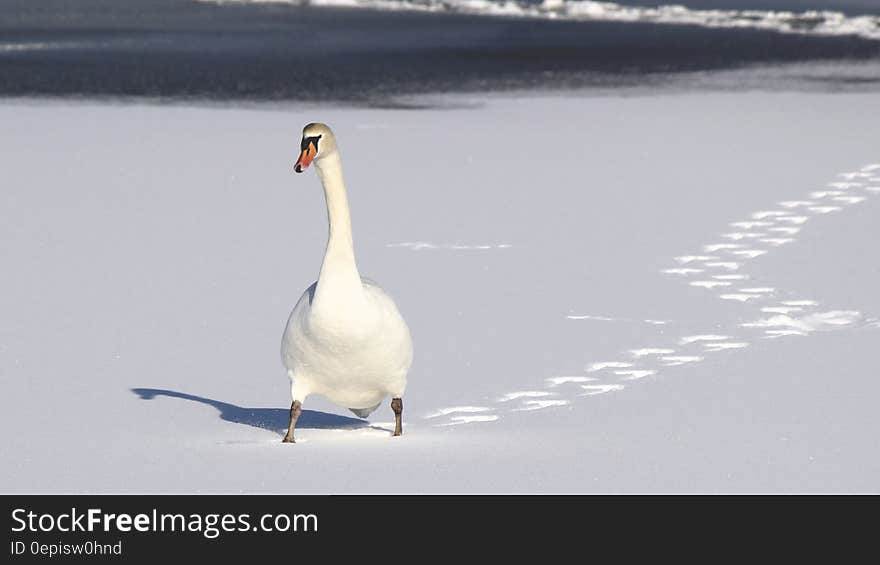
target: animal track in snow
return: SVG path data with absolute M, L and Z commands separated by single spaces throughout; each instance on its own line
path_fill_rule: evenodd
M 773 329 L 765 331 L 765 337 L 769 338 L 773 338 L 791 336 L 804 336 L 808 335 L 808 334 L 799 330 L 791 329 L 786 329 L 778 330 Z
M 627 362 L 621 362 L 611 361 L 609 362 L 599 362 L 590 364 L 587 368 L 587 372 L 595 372 L 600 371 L 607 368 L 625 368 L 632 367 L 634 364 Z
M 620 390 L 621 390 L 625 387 L 619 384 L 606 384 L 602 385 L 582 385 L 581 388 L 588 392 L 581 395 L 583 396 L 592 396 Z
M 709 252 L 715 252 L 721 250 L 739 249 L 744 246 L 742 244 L 726 243 L 717 243 L 703 246 L 704 251 Z
M 732 240 L 737 241 L 745 239 L 754 239 L 762 237 L 767 235 L 766 233 L 758 232 L 730 232 L 721 234 L 721 237 Z
M 567 315 L 566 318 L 573 320 L 585 320 L 608 321 L 615 321 L 615 319 L 610 317 L 591 315 Z
M 762 220 L 768 218 L 781 217 L 785 216 L 790 213 L 786 211 L 760 211 L 752 214 L 752 218 L 756 220 Z
M 764 294 L 773 293 L 775 289 L 771 287 L 754 287 L 750 288 L 742 288 L 738 291 L 745 293 L 760 294 Z
M 448 426 L 462 424 L 482 422 L 490 422 L 498 420 L 498 415 L 474 415 L 472 416 L 455 416 L 451 417 L 449 422 L 440 425 Z
M 508 402 L 508 401 L 526 398 L 538 398 L 551 396 L 555 394 L 547 391 L 518 391 L 516 392 L 508 393 L 499 398 L 497 402 Z
M 675 366 L 702 361 L 704 358 L 700 356 L 665 356 L 660 358 L 665 362 L 666 366 Z
M 724 300 L 733 300 L 741 302 L 746 302 L 753 299 L 757 298 L 757 295 L 752 294 L 736 293 L 732 293 L 728 294 L 723 294 L 718 297 Z
M 542 409 L 552 407 L 556 407 L 565 406 L 571 404 L 570 400 L 560 399 L 556 399 L 552 400 L 525 400 L 520 407 L 513 409 L 517 411 L 529 411 Z
M 810 200 L 805 201 L 801 200 L 802 201 L 785 201 L 778 203 L 782 206 L 788 208 L 794 208 L 813 205 L 816 203 L 813 201 L 808 201 Z
M 811 300 L 791 300 L 787 301 L 780 302 L 784 305 L 789 306 L 815 306 L 819 304 L 815 301 Z
M 728 270 L 739 270 L 740 264 L 736 262 L 710 262 L 705 264 L 706 266 L 711 267 L 722 268 Z
M 774 225 L 770 222 L 762 221 L 742 221 L 740 222 L 734 222 L 729 224 L 730 226 L 748 230 L 752 229 L 754 227 L 768 227 Z
M 456 407 L 443 408 L 425 416 L 425 418 L 434 418 L 453 414 L 464 413 L 470 414 L 475 413 L 488 412 L 493 410 L 492 408 L 480 406 L 458 406 Z
M 767 231 L 771 231 L 788 235 L 794 235 L 800 232 L 800 228 L 794 227 L 775 227 L 770 229 Z
M 704 348 L 710 351 L 720 351 L 734 349 L 740 349 L 744 348 L 748 346 L 748 342 L 711 342 L 703 344 Z
M 820 310 L 816 300 L 790 298 L 782 301 L 779 297 L 792 295 L 756 281 L 747 286 L 741 282 L 753 279 L 745 270 L 752 260 L 797 242 L 796 238 L 810 218 L 844 211 L 847 207 L 864 202 L 880 189 L 880 163 L 873 163 L 853 172 L 838 174 L 842 180 L 827 183 L 827 189 L 810 191 L 808 198 L 778 201 L 779 209 L 760 210 L 749 214 L 748 219 L 728 223 L 737 230 L 720 233 L 723 242 L 701 245 L 701 253 L 676 256 L 672 258 L 677 265 L 662 269 L 661 273 L 686 279 L 688 286 L 703 288 L 723 300 L 742 303 L 740 307 L 752 312 L 754 317 L 737 323 L 736 331 L 687 335 L 672 340 L 681 350 L 677 350 L 665 344 L 626 350 L 633 361 L 602 361 L 587 364 L 582 374 L 552 376 L 544 379 L 542 389 L 510 391 L 494 401 L 508 412 L 534 411 L 572 405 L 575 397 L 590 397 L 620 391 L 635 383 L 666 371 L 699 364 L 709 356 L 734 352 L 750 346 L 749 336 L 768 339 L 806 337 L 818 332 L 854 327 L 880 327 L 880 320 L 865 318 L 858 310 Z M 457 406 L 436 411 L 425 418 L 447 419 L 441 426 L 494 421 L 500 417 L 494 408 L 486 406 Z M 586 315 L 568 315 L 572 320 L 597 320 L 610 322 L 635 321 L 660 325 L 666 324 L 665 320 L 636 320 Z M 394 245 L 420 249 L 447 248 L 488 249 L 510 246 L 438 246 L 417 243 Z
M 632 356 L 638 358 L 654 355 L 659 355 L 670 354 L 676 352 L 672 349 L 658 348 L 644 348 L 640 349 L 629 350 Z
M 754 249 L 748 249 L 744 250 L 736 250 L 732 252 L 734 255 L 741 256 L 751 259 L 765 254 L 769 251 L 764 250 Z
M 832 199 L 839 202 L 843 202 L 847 204 L 855 204 L 860 203 L 866 200 L 867 198 L 863 196 L 837 196 Z
M 814 207 L 810 207 L 809 210 L 815 212 L 819 214 L 827 214 L 833 212 L 842 210 L 842 208 L 838 206 L 816 206 Z
M 800 225 L 805 223 L 810 219 L 806 216 L 786 216 L 778 218 L 778 221 L 783 222 Z
M 638 320 L 629 318 L 615 318 L 606 316 L 594 315 L 582 315 L 571 314 L 566 315 L 566 319 L 573 320 L 587 320 L 609 322 L 631 322 L 644 323 L 654 325 L 664 325 L 669 322 L 665 320 L 649 319 Z
M 778 246 L 793 242 L 796 240 L 792 238 L 763 238 L 758 240 L 758 241 L 763 243 L 767 243 L 774 246 Z
M 709 342 L 722 341 L 730 339 L 729 336 L 723 335 L 706 334 L 702 335 L 687 336 L 680 339 L 680 342 L 682 345 L 686 345 L 697 342 Z
M 619 370 L 614 372 L 617 376 L 622 376 L 624 380 L 637 380 L 649 376 L 655 375 L 657 371 L 653 370 Z
M 720 258 L 716 256 L 694 255 L 687 255 L 673 258 L 677 261 L 682 264 L 686 264 L 697 261 L 708 261 L 718 259 Z
M 564 384 L 569 383 L 580 383 L 594 381 L 598 380 L 594 377 L 578 376 L 561 376 L 557 377 L 552 377 L 545 379 L 549 386 L 554 387 Z
M 690 281 L 689 285 L 697 287 L 701 287 L 705 288 L 710 289 L 717 287 L 729 286 L 733 284 L 731 282 L 715 280 L 713 281 Z
M 775 316 L 741 324 L 743 327 L 766 328 L 789 328 L 808 333 L 819 331 L 824 331 L 852 325 L 863 320 L 861 313 L 857 311 L 834 310 L 832 311 L 812 313 L 801 317 L 794 317 L 787 314 L 780 314 Z
M 770 313 L 787 314 L 793 312 L 803 310 L 799 307 L 762 307 L 761 311 L 766 313 Z

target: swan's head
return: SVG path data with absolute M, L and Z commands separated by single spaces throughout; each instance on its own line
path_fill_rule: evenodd
M 335 138 L 331 130 L 327 125 L 320 123 L 310 123 L 303 128 L 303 133 L 300 148 L 300 155 L 294 166 L 294 171 L 298 173 L 304 172 L 313 161 L 319 162 L 321 158 L 336 152 L 336 145 Z

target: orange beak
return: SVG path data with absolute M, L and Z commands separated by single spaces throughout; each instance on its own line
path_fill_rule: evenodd
M 317 149 L 314 143 L 309 142 L 308 147 L 303 149 L 299 157 L 294 166 L 294 172 L 301 173 L 306 170 L 317 153 Z

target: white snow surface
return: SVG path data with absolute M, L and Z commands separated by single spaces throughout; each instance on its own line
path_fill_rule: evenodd
M 223 4 L 248 3 L 309 5 L 325 7 L 354 8 L 387 11 L 407 11 L 466 14 L 479 16 L 580 21 L 597 21 L 701 26 L 709 28 L 752 29 L 809 35 L 828 36 L 850 35 L 875 40 L 880 39 L 880 17 L 873 15 L 849 16 L 841 12 L 830 10 L 778 11 L 767 10 L 693 9 L 677 4 L 650 6 L 635 6 L 606 1 L 582 0 L 543 0 L 539 3 L 521 2 L 514 0 L 200 0 L 208 3 Z
M 0 379 L 2 492 L 264 492 L 277 493 L 572 492 L 877 492 L 880 488 L 880 399 L 878 226 L 880 182 L 868 178 L 849 188 L 833 215 L 796 207 L 768 215 L 775 202 L 799 202 L 831 183 L 879 169 L 880 99 L 874 95 L 752 92 L 632 96 L 453 97 L 423 111 L 312 106 L 236 108 L 5 102 L 1 104 L 3 171 L 0 183 Z M 303 123 L 329 122 L 339 140 L 352 209 L 358 266 L 393 295 L 414 334 L 415 361 L 404 401 L 405 434 L 393 439 L 387 402 L 368 422 L 319 398 L 308 398 L 294 445 L 280 443 L 289 404 L 287 379 L 279 360 L 280 333 L 297 297 L 317 276 L 326 236 L 326 213 L 317 177 L 292 174 Z M 781 246 L 744 236 L 742 247 L 721 246 L 703 255 L 734 224 L 740 233 L 782 233 L 793 241 Z M 749 278 L 743 286 L 690 285 L 732 273 Z

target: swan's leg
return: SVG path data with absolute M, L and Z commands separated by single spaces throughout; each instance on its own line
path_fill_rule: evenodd
M 290 410 L 290 415 L 289 426 L 286 434 L 282 441 L 286 443 L 295 443 L 294 430 L 298 419 L 302 411 L 302 403 L 308 394 L 307 383 L 303 382 L 296 382 L 302 380 L 297 378 L 293 371 L 289 370 L 288 373 L 291 383 L 291 396 L 292 402 Z
M 302 411 L 300 400 L 294 400 L 290 409 L 290 420 L 288 430 L 282 442 L 289 443 L 295 443 L 294 432 L 296 423 Z
M 403 405 L 402 398 L 398 397 L 392 399 L 391 403 L 391 407 L 394 412 L 395 416 L 395 428 L 393 436 L 398 436 L 402 435 L 402 419 Z

